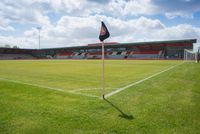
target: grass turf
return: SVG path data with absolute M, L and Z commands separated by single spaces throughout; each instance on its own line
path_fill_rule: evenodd
M 101 91 L 100 93 L 97 89 L 101 88 L 101 60 L 68 60 L 70 61 L 62 60 L 55 60 L 53 61 L 49 60 L 43 60 L 39 61 L 1 61 L 0 72 L 0 77 L 7 78 L 13 80 L 21 81 L 23 82 L 36 84 L 43 85 L 51 87 L 59 88 L 70 91 L 74 90 L 85 89 L 80 91 L 80 92 L 92 94 L 100 96 Z M 105 61 L 105 85 L 107 93 L 112 91 L 118 88 L 126 86 L 126 85 L 151 75 L 171 66 L 180 63 L 177 61 L 167 61 L 169 62 L 159 61 L 116 61 L 118 60 L 112 61 Z
M 199 83 L 200 79 L 200 65 L 193 63 L 185 63 L 169 71 L 159 75 L 142 83 L 125 90 L 109 98 L 105 101 L 93 98 L 56 91 L 52 91 L 47 89 L 4 81 L 0 79 L 0 132 L 3 133 L 198 133 L 200 130 L 200 103 L 199 105 L 200 97 Z M 12 79 L 20 81 L 33 83 L 62 88 L 65 90 L 73 90 L 79 88 L 100 88 L 101 82 L 101 61 L 65 61 L 60 60 L 58 61 L 0 61 L 1 65 L 0 70 L 0 77 Z M 106 61 L 106 86 L 112 88 L 118 88 L 146 77 L 150 75 L 163 70 L 173 65 L 181 63 L 178 61 Z M 84 93 L 91 94 L 96 94 L 99 92 L 83 91 Z

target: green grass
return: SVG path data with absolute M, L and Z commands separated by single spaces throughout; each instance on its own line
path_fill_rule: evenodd
M 0 79 L 0 133 L 7 133 L 11 134 L 19 133 L 21 134 L 26 133 L 30 134 L 35 133 L 88 133 L 148 133 L 157 134 L 164 133 L 177 133 L 184 134 L 200 132 L 200 82 L 200 64 L 190 63 L 185 63 L 179 66 L 139 84 L 129 88 L 119 93 L 112 96 L 106 101 L 95 98 L 57 91 L 50 90 L 33 86 L 10 82 Z M 101 61 L 91 60 L 84 60 L 80 61 L 76 60 L 43 60 L 39 61 L 0 61 L 0 78 L 5 78 L 18 81 L 52 87 L 60 88 L 67 91 L 73 91 L 79 89 L 86 89 L 77 92 L 82 93 L 100 96 L 100 92 L 97 88 L 101 88 Z M 106 92 L 108 93 L 126 85 L 137 81 L 177 64 L 181 63 L 181 61 L 134 61 L 110 60 L 105 62 L 106 70 Z M 89 88 L 94 88 L 91 90 L 86 90 Z
M 66 90 L 93 89 L 95 90 L 84 90 L 80 92 L 94 94 L 99 96 L 100 94 L 99 90 L 96 90 L 97 88 L 101 88 L 101 80 L 102 74 L 101 65 L 101 61 L 91 60 L 74 60 L 76 61 L 70 60 L 69 61 L 63 60 L 58 60 L 54 61 L 48 60 L 43 60 L 39 61 L 1 61 L 0 72 L 0 77 L 36 84 L 59 88 Z M 159 61 L 118 61 L 105 61 L 105 82 L 106 92 L 110 92 L 117 88 L 123 87 L 131 83 L 144 78 L 171 66 L 180 63 L 177 61 L 167 61 L 169 62 Z

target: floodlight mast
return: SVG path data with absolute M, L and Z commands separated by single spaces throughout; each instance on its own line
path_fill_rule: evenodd
M 41 27 L 37 27 L 39 33 L 38 34 L 38 40 L 39 50 L 40 48 L 40 32 L 42 28 Z

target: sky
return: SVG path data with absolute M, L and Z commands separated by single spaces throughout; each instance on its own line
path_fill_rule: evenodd
M 110 37 L 105 42 L 121 42 L 119 43 L 132 42 L 157 41 L 164 40 L 197 39 L 200 43 L 200 0 L 0 0 L 0 46 L 7 44 L 13 46 L 18 46 L 21 48 L 38 48 L 38 37 L 39 33 L 37 27 L 41 27 L 40 36 L 41 34 L 41 48 L 49 48 L 85 45 L 93 43 L 100 43 L 98 38 L 101 25 L 101 21 L 104 21 L 110 33 Z M 199 44 L 198 42 L 195 46 L 196 49 Z

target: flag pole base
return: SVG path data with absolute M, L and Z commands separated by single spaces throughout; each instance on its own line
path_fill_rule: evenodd
M 105 95 L 102 95 L 102 99 L 105 100 Z

